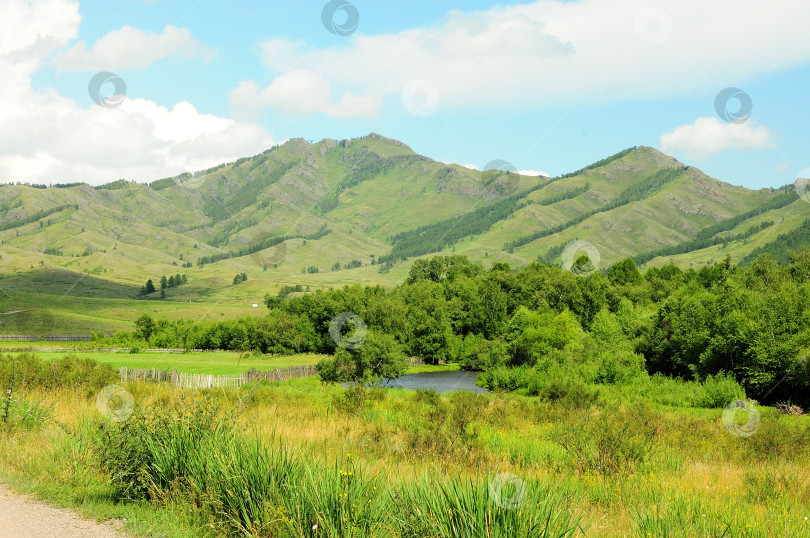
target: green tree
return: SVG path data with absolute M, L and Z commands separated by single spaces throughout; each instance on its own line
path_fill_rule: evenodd
M 551 311 L 541 312 L 531 311 L 522 306 L 514 315 L 510 321 L 506 337 L 510 356 L 510 365 L 527 365 L 532 366 L 556 350 L 562 350 L 569 344 L 577 342 L 582 336 L 582 329 L 574 316 L 568 311 L 557 314 Z
M 344 382 L 359 383 L 373 382 L 382 379 L 393 379 L 403 375 L 409 365 L 402 346 L 390 335 L 369 331 L 364 342 L 358 348 L 350 349 L 338 348 L 333 357 L 321 359 L 316 366 L 319 376 L 323 382 L 332 383 Z
M 168 281 L 166 276 L 164 274 L 161 278 L 160 283 L 160 287 L 162 290 L 166 289 L 168 285 Z
M 150 278 L 146 283 L 144 290 L 146 294 L 150 294 L 155 292 L 157 290 L 156 289 L 152 280 Z
M 143 314 L 135 321 L 136 331 L 136 335 L 144 340 L 148 340 L 151 336 L 155 330 L 156 326 L 154 319 L 148 314 Z
M 608 280 L 614 285 L 635 284 L 641 282 L 641 276 L 635 263 L 631 258 L 626 258 L 610 267 L 608 271 Z

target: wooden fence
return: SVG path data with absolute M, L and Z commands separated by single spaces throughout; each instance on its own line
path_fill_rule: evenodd
M 251 370 L 242 374 L 223 375 L 193 374 L 174 371 L 151 369 L 130 369 L 122 366 L 119 370 L 121 382 L 145 381 L 168 382 L 179 388 L 238 388 L 244 384 L 260 380 L 283 381 L 295 378 L 312 376 L 316 374 L 314 366 L 308 365 L 300 365 L 285 368 L 263 371 Z
M 86 335 L 66 335 L 64 336 L 56 335 L 41 337 L 32 335 L 0 335 L 0 340 L 27 341 L 36 341 L 40 340 L 51 341 L 90 341 L 92 336 Z

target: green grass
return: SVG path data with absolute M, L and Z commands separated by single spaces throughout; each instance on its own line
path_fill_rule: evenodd
M 178 353 L 146 352 L 134 354 L 127 352 L 78 351 L 69 352 L 81 358 L 87 358 L 118 368 L 122 367 L 147 369 L 174 370 L 187 373 L 220 375 L 242 373 L 251 369 L 267 370 L 299 365 L 313 365 L 323 356 L 311 354 L 304 354 L 288 356 L 252 356 L 240 358 L 240 353 L 222 351 Z M 36 355 L 46 360 L 53 360 L 64 356 L 66 352 L 37 352 Z
M 459 537 L 500 536 L 558 536 L 774 536 L 806 536 L 810 528 L 810 484 L 809 417 L 783 416 L 771 408 L 761 408 L 761 426 L 751 438 L 734 437 L 722 426 L 722 408 L 696 409 L 658 403 L 643 391 L 603 387 L 599 401 L 582 408 L 566 400 L 550 403 L 517 394 L 449 395 L 369 388 L 362 399 L 348 399 L 343 387 L 322 385 L 315 377 L 259 384 L 236 390 L 181 390 L 159 383 L 127 384 L 135 403 L 135 415 L 121 425 L 103 421 L 95 407 L 95 394 L 73 388 L 16 392 L 13 408 L 37 402 L 46 419 L 0 425 L 0 480 L 96 518 L 127 518 L 125 530 L 142 536 L 455 536 Z M 525 487 L 514 510 L 499 505 L 493 489 L 508 500 Z M 679 399 L 687 385 L 667 388 Z
M 240 357 L 240 352 L 220 351 L 192 352 L 177 353 L 156 351 L 133 353 L 126 351 L 109 352 L 92 350 L 81 347 L 95 345 L 91 342 L 18 342 L 0 341 L 0 350 L 10 350 L 31 345 L 39 348 L 71 346 L 71 351 L 35 351 L 35 355 L 47 361 L 59 359 L 69 354 L 82 359 L 88 359 L 117 368 L 123 367 L 144 369 L 173 370 L 186 373 L 219 375 L 243 373 L 251 369 L 266 370 L 302 365 L 314 365 L 325 355 L 314 354 L 301 354 L 284 356 L 247 354 Z M 428 372 L 459 371 L 459 364 L 410 366 L 406 373 L 410 374 Z

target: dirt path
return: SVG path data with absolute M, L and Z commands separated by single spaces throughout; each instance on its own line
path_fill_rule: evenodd
M 57 509 L 35 500 L 15 494 L 0 485 L 0 538 L 49 538 L 53 537 L 76 538 L 121 538 L 125 536 L 115 530 L 111 524 L 100 524 L 83 519 L 74 513 L 66 509 Z

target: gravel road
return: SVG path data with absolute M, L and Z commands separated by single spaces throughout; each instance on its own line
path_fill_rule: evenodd
M 68 538 L 121 538 L 126 535 L 118 532 L 111 524 L 100 524 L 83 519 L 69 510 L 53 508 L 41 502 L 11 492 L 0 485 L 0 538 L 49 538 L 53 537 Z

